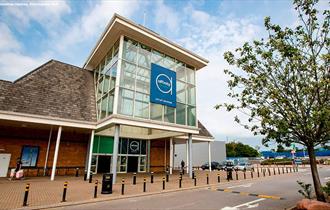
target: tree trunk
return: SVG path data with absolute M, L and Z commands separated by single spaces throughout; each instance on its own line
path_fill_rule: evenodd
M 321 186 L 319 175 L 318 173 L 316 160 L 314 151 L 314 147 L 312 146 L 307 146 L 308 153 L 309 157 L 311 170 L 314 186 L 314 188 L 316 195 L 318 201 L 322 201 L 325 202 L 325 197 L 322 191 Z

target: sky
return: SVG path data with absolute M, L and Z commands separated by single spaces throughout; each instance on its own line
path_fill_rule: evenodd
M 233 69 L 234 67 L 228 65 L 223 57 L 223 53 L 241 46 L 245 42 L 266 37 L 266 33 L 263 23 L 265 17 L 270 16 L 273 23 L 291 27 L 299 23 L 291 0 L 191 0 L 171 0 L 167 1 L 147 0 L 115 0 L 99 1 L 95 0 L 49 1 L 8 1 L 0 0 L 0 79 L 13 81 L 49 60 L 54 59 L 81 67 L 113 15 L 117 13 L 160 34 L 161 35 L 209 60 L 208 66 L 197 72 L 197 118 L 203 123 L 216 139 L 226 141 L 237 140 L 252 146 L 261 145 L 262 136 L 253 136 L 250 132 L 234 122 L 234 116 L 241 114 L 222 110 L 215 110 L 214 105 L 229 101 L 227 84 L 228 76 L 224 75 L 223 69 Z M 326 6 L 326 1 L 321 1 L 321 7 Z M 270 144 L 271 149 L 276 144 Z

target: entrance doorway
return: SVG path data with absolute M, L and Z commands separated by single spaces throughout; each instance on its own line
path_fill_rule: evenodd
M 138 156 L 128 156 L 127 171 L 128 172 L 137 172 L 138 170 Z
M 110 172 L 111 156 L 98 156 L 98 163 L 97 172 L 100 173 L 108 173 Z

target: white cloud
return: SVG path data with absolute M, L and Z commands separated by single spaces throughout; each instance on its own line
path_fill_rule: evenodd
M 26 5 L 18 6 L 7 6 L 5 12 L 8 16 L 12 17 L 15 24 L 19 26 L 17 28 L 22 32 L 34 21 L 49 29 L 49 33 L 50 32 L 55 29 L 57 29 L 53 27 L 58 27 L 60 22 L 63 15 L 71 12 L 70 6 L 68 5 L 66 1 L 51 1 L 47 2 L 43 1 L 33 1 Z
M 0 54 L 2 50 L 3 51 L 16 50 L 20 49 L 20 45 L 19 43 L 14 37 L 9 28 L 6 24 L 0 22 Z
M 60 52 L 65 53 L 70 47 L 87 40 L 100 36 L 101 33 L 110 20 L 114 13 L 127 17 L 132 17 L 133 13 L 139 10 L 141 4 L 135 0 L 129 1 L 103 1 L 97 4 L 82 16 L 74 23 L 68 27 L 68 31 L 64 35 L 57 43 L 57 47 Z
M 224 52 L 241 46 L 244 42 L 252 40 L 260 35 L 260 27 L 254 23 L 252 19 L 219 19 L 215 16 L 211 16 L 202 11 L 201 12 L 191 7 L 185 10 L 186 14 L 191 14 L 190 19 L 186 20 L 184 24 L 180 24 L 185 27 L 181 29 L 187 33 L 179 41 L 182 45 L 206 58 L 210 61 L 207 67 L 197 73 L 197 93 L 198 119 L 216 136 L 242 139 L 243 138 L 252 138 L 252 134 L 234 121 L 234 116 L 241 113 L 229 112 L 229 113 L 224 110 L 215 110 L 214 107 L 217 104 L 227 102 L 232 100 L 226 95 L 229 91 L 227 84 L 228 76 L 224 74 L 223 70 L 227 68 L 234 69 L 227 64 L 223 57 Z M 216 139 L 219 140 L 226 140 L 224 139 Z
M 160 28 L 165 26 L 169 31 L 167 32 L 172 33 L 177 33 L 179 30 L 180 17 L 178 13 L 172 8 L 166 5 L 165 5 L 164 1 L 157 1 L 155 10 L 154 11 L 154 20 L 156 25 Z

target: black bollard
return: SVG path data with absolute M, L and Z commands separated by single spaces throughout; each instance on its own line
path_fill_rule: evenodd
M 196 178 L 195 177 L 195 173 L 193 169 L 192 174 L 192 179 Z
M 182 179 L 179 179 L 179 188 L 183 187 L 182 186 Z
M 143 192 L 146 192 L 146 178 L 144 176 L 143 185 Z
M 270 177 L 271 176 L 271 172 L 269 167 L 268 169 L 268 173 Z
M 282 167 L 282 174 L 284 174 L 284 167 Z
M 163 184 L 162 185 L 164 191 L 165 189 L 165 177 L 163 177 Z
M 84 177 L 84 181 L 88 180 L 87 179 L 87 171 L 85 169 Z
M 123 177 L 122 179 L 122 183 L 121 194 L 124 195 L 124 193 L 125 181 Z
M 276 175 L 276 171 L 274 167 L 273 170 L 273 175 Z
M 235 171 L 236 175 L 236 180 L 238 180 L 238 174 L 237 170 Z
M 253 171 L 251 171 L 251 177 L 253 180 Z
M 217 174 L 218 178 L 218 183 L 220 183 L 220 174 Z
M 278 166 L 277 170 L 278 168 L 278 173 L 280 176 L 280 168 Z
M 25 189 L 24 198 L 23 202 L 23 206 L 27 206 L 29 204 L 27 203 L 29 191 L 30 185 L 31 184 L 27 183 Z
M 154 183 L 154 176 L 152 171 L 151 174 L 151 183 Z
M 259 170 L 258 168 L 257 173 L 258 177 L 260 177 Z
M 197 180 L 195 176 L 194 181 L 194 186 L 197 186 Z
M 244 173 L 243 171 L 244 179 L 246 179 L 246 172 L 244 170 Z
M 169 173 L 170 172 L 166 171 L 166 182 L 169 182 Z
M 89 183 L 92 183 L 93 175 L 92 171 L 90 174 Z
M 94 194 L 94 198 L 97 198 L 97 194 L 98 184 L 98 180 L 95 181 Z
M 62 202 L 66 202 L 66 195 L 68 184 L 67 180 L 66 182 L 65 180 L 64 185 L 62 197 Z
M 75 176 L 78 177 L 79 175 L 79 168 L 76 168 L 76 171 Z
M 133 173 L 133 185 L 136 185 L 136 173 Z
M 265 178 L 265 169 L 263 169 L 263 175 Z
M 209 183 L 209 174 L 207 172 L 206 176 L 207 182 L 207 186 Z
M 180 173 L 180 178 L 181 180 L 183 176 L 182 175 L 184 174 Z

